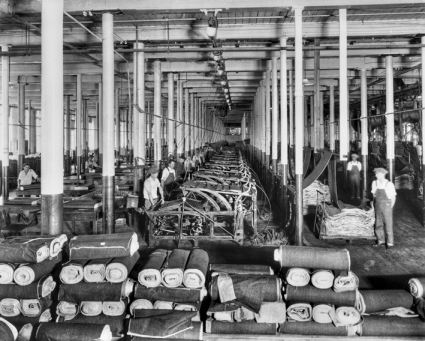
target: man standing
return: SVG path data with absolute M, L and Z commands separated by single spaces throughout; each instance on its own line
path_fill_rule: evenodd
M 385 178 L 385 177 L 388 172 L 385 168 L 375 168 L 374 170 L 377 180 L 372 182 L 372 193 L 374 197 L 375 203 L 376 220 L 375 225 L 375 233 L 377 238 L 377 242 L 374 246 L 386 245 L 388 249 L 394 246 L 393 227 L 393 207 L 396 201 L 396 192 L 394 184 Z
M 360 176 L 362 167 L 361 162 L 357 161 L 359 157 L 356 153 L 351 154 L 352 161 L 348 162 L 347 168 L 349 184 L 350 188 L 351 195 L 351 199 L 357 198 L 360 199 Z
M 39 180 L 38 176 L 30 167 L 26 162 L 23 166 L 23 170 L 19 173 L 18 180 L 18 189 L 20 186 L 31 185 L 32 183 L 32 179 L 34 178 L 36 181 Z
M 161 185 L 165 194 L 167 197 L 167 199 L 169 199 L 176 176 L 175 169 L 175 162 L 174 160 L 170 160 L 168 166 L 169 167 L 164 168 L 161 179 Z
M 152 166 L 149 170 L 151 176 L 145 180 L 144 185 L 143 192 L 145 201 L 144 205 L 147 210 L 154 206 L 158 201 L 158 189 L 161 196 L 161 201 L 163 202 L 164 195 L 163 190 L 160 183 L 158 179 L 158 174 L 159 170 L 156 166 Z

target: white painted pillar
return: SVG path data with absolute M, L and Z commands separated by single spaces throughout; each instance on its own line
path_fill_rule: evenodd
M 293 72 L 291 69 L 289 72 L 289 143 L 292 148 L 294 145 L 294 107 L 293 78 Z
M 18 114 L 19 116 L 18 125 L 19 123 L 18 130 L 18 172 L 22 171 L 23 164 L 25 161 L 25 128 L 26 130 L 25 123 L 25 83 L 19 83 L 18 94 Z
M 335 102 L 334 85 L 330 85 L 330 115 L 329 122 L 330 120 L 329 127 L 329 131 L 330 147 L 330 151 L 334 152 L 335 150 L 335 109 L 334 104 Z
M 174 152 L 175 147 L 174 140 L 175 140 L 174 135 L 175 132 L 174 125 L 174 75 L 173 73 L 168 73 L 168 118 L 171 120 L 168 120 L 168 135 L 167 133 L 168 141 L 168 154 L 170 155 L 174 155 L 175 150 Z
M 348 158 L 348 145 L 347 141 L 349 138 L 348 124 L 347 123 L 349 118 L 348 111 L 348 89 L 347 66 L 347 9 L 339 9 L 340 48 L 340 66 L 339 93 L 340 100 L 339 111 L 340 109 L 339 122 L 339 138 L 340 160 L 346 162 Z M 344 169 L 346 168 L 344 164 Z
M 278 145 L 278 130 L 279 110 L 278 108 L 279 104 L 278 91 L 278 87 L 277 57 L 273 57 L 272 60 L 272 154 L 273 174 L 277 174 Z
M 41 4 L 41 31 L 41 50 L 42 90 L 41 149 L 42 158 L 41 165 L 41 173 L 45 181 L 41 181 L 41 222 L 42 234 L 57 235 L 62 233 L 63 229 L 63 129 L 64 123 L 63 114 L 63 14 L 64 4 L 63 0 L 43 0 Z
M 388 175 L 390 180 L 394 183 L 395 179 L 395 143 L 394 120 L 394 86 L 393 63 L 393 56 L 386 56 L 386 122 L 386 147 Z
M 2 107 L 1 126 L 2 166 L 1 192 L 0 201 L 0 205 L 4 205 L 4 201 L 9 197 L 9 109 L 9 80 L 10 60 L 10 56 L 2 56 L 1 58 L 2 80 L 1 78 L 2 96 Z M 9 52 L 9 45 L 2 45 L 2 52 Z
M 422 108 L 421 113 L 421 127 L 425 127 L 425 109 L 423 109 L 425 106 L 425 72 L 422 72 L 421 75 L 422 100 L 421 107 Z M 422 65 L 423 70 L 425 66 L 425 38 L 423 35 L 421 38 L 421 42 L 422 46 L 421 49 Z M 425 179 L 424 177 L 425 173 L 425 158 L 423 155 L 424 151 L 423 147 L 422 155 L 422 178 Z M 423 224 L 425 227 L 425 195 L 423 195 Z M 425 141 L 425 129 L 422 129 L 422 141 Z M 424 147 L 424 142 L 422 142 L 423 144 L 422 148 L 423 146 Z
M 155 146 L 154 148 L 155 162 L 158 167 L 160 166 L 160 162 L 162 158 L 161 130 L 161 126 L 162 122 L 161 119 L 162 115 L 161 98 L 161 62 L 155 59 L 154 64 L 154 124 L 154 140 Z
M 103 149 L 104 137 L 103 139 L 104 134 L 103 129 L 104 125 L 103 120 L 104 116 L 103 107 L 103 84 L 101 81 L 98 85 L 98 90 L 99 94 L 98 98 L 99 108 L 99 116 L 98 114 L 99 122 L 99 164 L 102 168 L 103 166 Z
M 183 82 L 179 79 L 177 82 L 177 120 L 176 137 L 177 151 L 178 155 L 180 155 L 184 154 L 184 122 L 183 89 Z M 179 77 L 180 78 L 180 74 Z
M 114 102 L 115 106 L 115 155 L 117 159 L 117 167 L 119 164 L 119 160 L 121 145 L 120 141 L 121 133 L 121 114 L 119 98 L 120 96 L 120 89 L 117 88 L 114 90 L 115 100 Z
M 265 139 L 266 165 L 267 169 L 269 169 L 270 160 L 271 138 L 271 101 L 270 97 L 271 93 L 271 61 L 267 59 L 267 67 L 265 77 L 266 75 L 265 88 L 265 125 L 266 141 Z
M 75 116 L 76 124 L 76 146 L 77 168 L 77 176 L 80 177 L 82 166 L 83 168 L 82 161 L 82 132 L 83 134 L 82 127 L 82 75 L 77 73 L 76 95 L 77 99 L 76 110 L 76 118 Z
M 282 183 L 285 187 L 287 185 L 288 165 L 288 112 L 287 107 L 288 103 L 287 86 L 287 50 L 280 50 L 280 101 L 281 123 L 281 154 L 282 176 Z M 280 47 L 286 47 L 287 41 L 287 37 L 280 37 Z
M 367 71 L 364 67 L 361 70 L 361 152 L 363 187 L 363 197 L 366 197 L 368 188 L 368 144 L 369 140 L 368 129 L 368 122 L 367 91 Z
M 185 121 L 184 130 L 185 149 L 186 157 L 190 152 L 190 129 L 189 125 L 190 121 L 189 110 L 189 88 L 184 88 L 184 111 L 185 109 L 184 120 Z

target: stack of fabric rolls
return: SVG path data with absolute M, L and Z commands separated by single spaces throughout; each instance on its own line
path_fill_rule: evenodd
M 276 276 L 269 266 L 259 265 L 212 264 L 210 269 L 212 278 L 209 287 L 209 291 L 211 298 L 211 303 L 207 312 L 208 318 L 205 325 L 205 332 L 213 334 L 245 334 L 276 335 L 278 324 L 284 322 L 286 307 L 282 299 L 282 286 L 280 278 Z
M 303 190 L 303 215 L 306 215 L 310 213 L 315 213 L 317 205 L 324 201 L 330 201 L 331 199 L 330 197 L 329 186 L 325 185 L 316 179 L 312 184 Z
M 203 331 L 200 316 L 200 308 L 203 300 L 207 293 L 205 287 L 209 261 L 208 253 L 200 249 L 195 249 L 191 252 L 179 249 L 172 251 L 156 249 L 149 257 L 145 263 L 141 266 L 134 295 L 135 299 L 130 306 L 130 313 L 132 317 L 129 323 L 128 335 L 133 336 L 135 341 L 147 338 L 155 338 L 203 340 Z
M 59 236 L 15 237 L 6 238 L 0 242 L 0 315 L 10 323 L 19 329 L 28 324 L 34 325 L 40 322 L 46 322 L 52 320 L 51 309 L 52 303 L 51 293 L 56 288 L 56 283 L 52 277 L 52 273 L 62 261 L 62 250 L 67 241 L 67 237 L 64 234 Z
M 129 305 L 129 297 L 134 288 L 134 282 L 128 276 L 140 257 L 138 252 L 139 246 L 136 233 L 122 233 L 109 235 L 84 235 L 75 237 L 70 240 L 69 262 L 64 263 L 59 276 L 62 283 L 59 289 L 58 297 L 59 303 L 56 310 L 58 317 L 57 322 L 67 324 L 62 328 L 77 329 L 79 325 L 96 326 L 93 330 L 98 337 L 103 333 L 111 333 L 115 337 L 120 337 L 125 334 L 127 309 Z M 61 328 L 49 325 L 44 327 L 43 332 L 48 334 L 49 330 L 53 328 L 52 334 Z M 85 335 L 87 328 L 85 327 L 78 330 L 76 335 Z

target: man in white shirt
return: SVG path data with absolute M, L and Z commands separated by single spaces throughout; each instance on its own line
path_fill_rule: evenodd
M 396 201 L 396 195 L 397 195 L 394 184 L 386 179 L 385 177 L 388 172 L 385 168 L 375 168 L 374 170 L 377 180 L 372 182 L 372 193 L 374 197 L 375 203 L 376 222 L 375 223 L 375 233 L 377 238 L 377 242 L 374 246 L 386 245 L 388 249 L 394 246 L 393 227 L 393 208 Z
M 164 195 L 163 190 L 160 183 L 158 179 L 158 174 L 159 170 L 155 165 L 148 170 L 151 176 L 144 181 L 143 196 L 144 194 L 145 203 L 144 205 L 147 210 L 154 206 L 158 201 L 158 189 L 159 191 L 163 202 Z
M 175 167 L 175 161 L 171 160 L 168 165 L 168 167 L 164 168 L 161 179 L 161 185 L 168 199 L 172 190 L 172 187 L 174 183 L 176 178 Z
M 29 165 L 25 163 L 23 166 L 23 170 L 19 173 L 18 180 L 18 189 L 19 187 L 20 186 L 31 185 L 33 177 L 35 180 L 39 179 L 37 174 L 31 169 Z
M 354 153 L 351 155 L 352 161 L 348 162 L 347 168 L 349 185 L 350 190 L 351 194 L 351 199 L 357 198 L 360 199 L 360 182 L 361 178 L 360 176 L 362 168 L 361 162 L 357 161 L 359 157 L 357 154 Z

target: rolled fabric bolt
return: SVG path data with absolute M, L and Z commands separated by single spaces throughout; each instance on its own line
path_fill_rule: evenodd
M 276 335 L 278 325 L 273 323 L 257 323 L 254 321 L 245 321 L 237 323 L 233 323 L 223 322 L 219 321 L 207 320 L 205 324 L 205 332 L 213 334 L 243 334 L 266 335 Z
M 356 331 L 358 330 L 359 326 L 349 327 L 336 327 L 331 323 L 318 323 L 313 321 L 305 322 L 299 322 L 291 322 L 280 324 L 279 333 L 289 334 L 294 335 L 311 335 L 318 336 L 316 335 L 333 336 L 352 336 L 356 335 Z
M 21 286 L 13 284 L 0 285 L 0 299 L 12 297 L 18 299 L 37 299 L 45 297 L 51 293 L 55 289 L 56 284 L 53 280 L 52 276 L 45 276 L 37 281 L 25 286 Z
M 335 326 L 339 327 L 342 326 L 353 326 L 359 324 L 361 321 L 361 315 L 356 308 L 352 307 L 339 307 L 339 308 L 331 310 L 329 313 Z
M 95 259 L 88 262 L 84 267 L 84 280 L 88 283 L 98 283 L 105 282 L 106 274 L 106 265 L 112 260 L 109 258 L 105 259 Z
M 24 325 L 29 323 L 33 325 L 34 325 L 41 322 L 47 322 L 52 320 L 51 312 L 50 309 L 45 309 L 47 310 L 43 311 L 41 315 L 36 317 L 28 317 L 23 315 L 19 315 L 10 317 L 4 317 L 7 321 L 18 327 L 20 327 Z
M 16 267 L 16 265 L 14 264 L 0 264 L 0 285 L 7 284 L 11 284 L 13 281 L 14 272 Z
M 318 289 L 311 285 L 309 285 L 302 287 L 294 287 L 288 284 L 286 288 L 285 297 L 287 302 L 308 302 L 316 304 L 331 304 L 337 306 L 350 306 L 355 307 L 357 303 L 358 299 L 358 291 L 351 291 L 339 293 L 334 292 L 332 289 Z
M 156 301 L 153 306 L 154 309 L 171 310 L 173 310 L 173 302 L 161 301 Z
M 242 306 L 234 312 L 234 318 L 236 322 L 249 321 L 251 321 L 255 319 L 255 313 L 246 308 Z
M 40 299 L 35 299 L 21 300 L 20 303 L 21 307 L 21 311 L 24 316 L 31 317 L 36 317 L 41 315 L 46 309 L 50 308 L 53 302 L 52 301 L 48 295 L 48 298 Z
M 120 316 L 113 317 L 111 316 L 107 316 L 103 314 L 96 316 L 87 316 L 79 314 L 71 320 L 66 320 L 62 317 L 58 317 L 56 321 L 58 323 L 73 323 L 92 324 L 109 325 L 113 337 L 122 338 L 126 331 L 126 315 L 124 314 Z
M 101 314 L 102 314 L 103 307 L 102 302 L 96 301 L 81 301 L 79 309 L 81 313 L 82 314 L 86 316 L 97 316 Z
M 311 277 L 311 282 L 314 287 L 321 289 L 328 289 L 332 287 L 334 283 L 334 278 L 335 280 L 334 274 L 329 270 L 317 270 L 319 271 L 315 271 Z
M 307 269 L 299 268 L 292 268 L 290 269 L 289 269 L 286 275 L 286 279 L 287 283 L 291 285 L 296 287 L 300 286 L 304 286 L 308 284 L 310 281 L 310 274 L 308 270 Z
M 29 285 L 35 281 L 37 281 L 43 277 L 52 273 L 55 268 L 62 260 L 62 251 L 56 256 L 42 262 L 43 263 L 31 264 L 22 264 L 15 270 L 14 275 L 14 280 L 16 284 L 23 286 Z
M 29 322 L 28 324 L 26 324 L 20 329 L 18 333 L 19 337 L 18 337 L 17 341 L 27 341 L 31 340 L 31 337 L 33 333 L 33 324 L 32 326 Z
M 183 282 L 183 275 L 184 271 L 190 252 L 185 250 L 179 249 L 175 249 L 171 254 L 166 262 L 165 267 L 161 272 L 162 279 L 162 283 L 164 286 L 172 288 L 181 286 Z
M 142 299 L 137 299 L 131 303 L 129 310 L 130 310 L 130 314 L 133 316 L 134 315 L 134 311 L 140 309 L 154 309 L 152 302 L 148 301 L 150 300 Z
M 57 306 L 56 312 L 58 316 L 62 316 L 66 318 L 67 319 L 71 319 L 77 315 L 79 313 L 80 309 L 79 304 L 65 301 L 60 301 L 58 305 Z
M 139 248 L 138 238 L 136 233 L 133 232 L 129 233 L 104 234 L 100 235 L 80 235 L 72 238 L 69 243 L 70 253 L 70 260 L 79 259 L 97 259 L 108 258 L 129 257 L 133 255 Z
M 35 337 L 36 341 L 63 341 L 63 336 L 66 335 L 66 341 L 90 341 L 94 340 L 101 341 L 111 341 L 112 335 L 109 325 L 65 323 L 63 324 L 49 322 L 45 323 L 41 323 L 35 331 Z
M 125 313 L 127 307 L 127 303 L 121 300 L 122 301 L 107 301 L 102 303 L 102 311 L 104 315 L 111 316 L 120 316 Z
M 419 318 L 405 318 L 389 316 L 364 316 L 361 326 L 361 335 L 365 337 L 380 337 L 385 336 L 397 338 L 398 337 L 418 337 L 422 338 L 425 334 L 425 323 Z
M 38 263 L 43 261 L 49 257 L 50 253 L 49 246 L 43 241 L 36 239 L 28 240 L 24 239 L 20 240 L 11 238 L 7 238 L 0 241 L 0 262 L 5 263 Z
M 407 309 L 411 309 L 414 303 L 414 299 L 411 294 L 407 291 L 403 290 L 359 290 L 359 296 L 357 306 L 359 312 L 368 314 L 377 312 L 391 308 L 402 307 Z
M 10 237 L 16 242 L 20 242 L 24 244 L 27 243 L 37 242 L 46 244 L 49 249 L 49 256 L 53 258 L 57 257 L 60 252 L 67 241 L 68 237 L 64 234 L 60 235 L 54 236 L 36 236 L 38 237 L 30 236 L 24 236 Z
M 224 312 L 217 312 L 212 314 L 212 317 L 217 321 L 228 322 L 232 322 L 234 321 L 234 317 L 235 311 L 228 311 Z
M 168 288 L 161 286 L 153 288 L 147 288 L 142 285 L 137 284 L 135 289 L 134 296 L 137 299 L 146 299 L 153 302 L 159 300 L 163 300 L 175 302 L 189 302 L 194 303 L 198 302 L 203 301 L 207 294 L 207 290 L 205 288 L 199 289 L 175 288 Z
M 148 260 L 139 273 L 138 278 L 139 283 L 147 287 L 148 288 L 157 287 L 161 284 L 162 278 L 161 274 L 161 270 L 165 261 L 167 257 L 167 251 L 162 249 L 157 249 L 149 256 Z
M 309 321 L 312 319 L 312 308 L 310 304 L 306 303 L 298 303 L 290 305 L 287 309 L 287 315 L 289 319 L 296 321 L 300 321 L 304 322 Z
M 15 341 L 18 337 L 18 331 L 14 325 L 6 320 L 7 319 L 0 318 L 0 339 L 3 341 Z
M 353 272 L 349 271 L 347 276 L 338 276 L 335 278 L 334 285 L 334 291 L 337 292 L 354 291 L 358 289 L 359 285 L 359 279 Z
M 210 273 L 217 273 L 240 274 L 245 274 L 266 275 L 274 275 L 274 271 L 272 270 L 270 266 L 264 265 L 242 264 L 210 264 Z
M 348 250 L 344 249 L 338 249 L 292 246 L 282 246 L 274 251 L 274 260 L 280 262 L 281 267 L 297 267 L 311 269 L 321 269 L 336 270 L 340 271 L 343 270 L 350 271 L 350 256 Z
M 332 305 L 322 304 L 318 304 L 313 307 L 312 316 L 312 318 L 315 322 L 320 323 L 332 323 L 332 319 L 329 314 L 334 308 Z
M 286 320 L 286 304 L 283 302 L 263 302 L 259 313 L 255 315 L 255 319 L 257 323 L 284 323 Z
M 76 284 L 84 280 L 84 265 L 89 261 L 87 260 L 72 260 L 74 261 L 70 261 L 63 265 L 62 269 L 60 273 L 59 277 L 62 283 L 67 284 Z
M 15 299 L 7 298 L 6 299 L 2 299 L 0 302 L 0 314 L 5 317 L 17 316 L 20 315 L 21 311 L 20 304 L 19 300 Z
M 205 284 L 205 278 L 207 273 L 209 260 L 208 253 L 203 250 L 199 249 L 194 249 L 191 253 L 187 262 L 183 277 L 183 283 L 185 287 L 192 288 L 202 288 Z
M 200 309 L 200 305 L 202 305 L 198 302 L 199 303 L 173 303 L 173 308 L 174 310 L 189 311 L 199 311 Z
M 105 275 L 106 280 L 112 283 L 120 283 L 124 281 L 128 276 L 140 257 L 139 253 L 135 252 L 131 257 L 125 257 L 115 258 L 106 266 Z
M 408 283 L 409 285 L 411 295 L 417 298 L 425 298 L 425 277 L 417 277 L 419 278 L 414 278 L 410 279 Z

